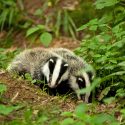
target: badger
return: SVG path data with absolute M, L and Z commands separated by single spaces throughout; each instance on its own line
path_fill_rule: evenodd
M 83 59 L 78 56 L 77 56 L 71 51 L 67 49 L 63 48 L 52 48 L 51 51 L 56 53 L 61 56 L 66 60 L 69 65 L 70 69 L 70 73 L 68 81 L 68 83 L 72 89 L 77 95 L 78 99 L 82 99 L 84 101 L 88 103 L 90 101 L 90 97 L 91 93 L 89 92 L 85 94 L 85 96 L 82 94 L 80 95 L 77 93 L 78 91 L 79 90 L 86 87 L 90 86 L 90 83 L 94 76 L 94 72 L 88 71 L 86 71 L 86 69 L 88 66 L 88 65 Z
M 10 64 L 7 69 L 9 72 L 13 73 L 15 72 L 19 74 L 30 73 L 32 78 L 35 79 L 41 80 L 45 80 L 45 84 L 46 82 L 50 88 L 54 88 L 58 86 L 61 82 L 67 80 L 69 76 L 69 70 L 70 72 L 69 65 L 65 60 L 65 59 L 60 56 L 57 54 L 46 49 L 42 48 L 33 48 L 35 49 L 31 49 L 25 50 L 16 56 Z

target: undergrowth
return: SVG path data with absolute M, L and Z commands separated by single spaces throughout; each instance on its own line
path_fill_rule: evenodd
M 119 102 L 123 99 L 125 98 L 125 48 L 125 24 L 124 20 L 125 16 L 125 8 L 124 10 L 125 5 L 121 3 L 123 2 L 121 1 L 111 1 L 113 0 L 106 1 L 102 0 L 102 1 L 97 0 L 95 3 L 96 9 L 100 9 L 99 10 L 104 12 L 102 17 L 101 15 L 101 17 L 90 20 L 87 24 L 83 25 L 79 28 L 78 27 L 78 31 L 84 30 L 88 30 L 91 34 L 88 38 L 82 40 L 81 47 L 79 47 L 76 51 L 76 53 L 82 57 L 90 63 L 91 63 L 96 71 L 96 77 L 100 79 L 97 86 L 96 85 L 96 90 L 101 90 L 101 92 L 100 93 L 95 93 L 96 96 L 98 94 L 98 100 L 101 101 L 105 101 L 106 96 L 107 97 L 112 97 L 110 98 L 111 100 L 110 101 L 116 100 Z M 122 106 L 124 106 L 124 102 Z
M 55 125 L 109 125 L 125 125 L 125 110 L 124 108 L 125 104 L 124 100 L 125 96 L 125 51 L 125 21 L 124 23 L 125 15 L 125 11 L 124 7 L 125 7 L 124 1 L 120 0 L 107 0 L 109 1 L 101 0 L 97 0 L 94 4 L 96 8 L 100 11 L 100 16 L 93 19 L 79 28 L 78 27 L 78 31 L 90 31 L 89 35 L 84 38 L 82 42 L 80 47 L 76 49 L 75 53 L 82 57 L 93 66 L 96 72 L 95 78 L 91 86 L 84 90 L 80 92 L 83 93 L 93 90 L 94 102 L 96 99 L 101 102 L 105 102 L 107 104 L 112 103 L 119 104 L 119 107 L 117 107 L 118 112 L 116 112 L 113 108 L 111 112 L 99 113 L 96 110 L 96 104 L 94 110 L 96 113 L 90 113 L 91 109 L 91 106 L 86 104 L 81 104 L 76 107 L 75 111 L 70 112 L 70 111 L 60 113 L 62 112 L 59 109 L 55 110 L 51 113 L 47 112 L 47 109 L 35 111 L 28 107 L 25 111 L 23 116 L 20 119 L 17 117 L 13 120 L 9 122 L 6 121 L 1 124 L 5 125 L 17 125 L 15 124 L 27 125 L 31 124 L 32 125 L 44 124 Z M 21 107 L 20 106 L 16 106 L 11 105 L 7 106 L 3 104 L 4 105 L 0 105 L 0 115 L 8 116 L 12 111 L 17 110 Z M 0 68 L 5 68 L 9 59 L 9 58 L 13 57 L 11 55 L 7 56 L 4 52 L 0 56 Z M 2 102 L 3 94 L 6 90 L 6 86 L 0 82 L 0 102 Z M 31 31 L 29 34 L 39 31 L 38 27 L 34 32 Z M 115 117 L 115 113 L 118 113 L 118 116 L 119 117 Z M 58 36 L 58 29 L 56 32 Z M 58 14 L 61 16 L 61 12 Z M 46 36 L 45 39 L 49 36 Z M 0 51 L 3 51 L 2 48 Z M 90 105 L 94 105 L 93 103 Z M 49 38 L 50 40 L 50 35 Z

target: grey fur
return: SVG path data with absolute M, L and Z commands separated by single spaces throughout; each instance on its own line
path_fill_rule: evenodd
M 56 57 L 64 61 L 65 61 L 62 57 L 55 53 L 48 50 L 49 49 L 39 48 L 35 48 L 33 49 L 25 50 L 16 56 L 14 59 L 10 64 L 7 69 L 9 72 L 14 73 L 14 72 L 19 73 L 30 73 L 32 77 L 36 79 L 40 79 L 41 75 L 41 70 L 42 68 L 48 60 L 52 57 Z M 66 79 L 68 78 L 68 70 L 67 72 Z
M 78 56 L 77 56 L 71 51 L 67 49 L 61 48 L 57 48 L 53 49 L 52 47 L 51 51 L 56 53 L 64 58 L 67 62 L 68 64 L 69 62 L 70 70 L 70 76 L 68 81 L 69 81 L 68 83 L 73 90 L 77 93 L 78 99 L 80 99 L 80 95 L 76 92 L 80 89 L 77 82 L 76 83 L 76 79 L 80 76 L 84 78 L 82 79 L 85 79 L 86 88 L 88 86 L 90 86 L 90 80 L 89 76 L 86 71 L 87 70 L 85 70 L 88 65 L 83 59 Z M 86 93 L 84 101 L 87 102 L 88 102 L 90 94 L 89 92 L 87 93 Z

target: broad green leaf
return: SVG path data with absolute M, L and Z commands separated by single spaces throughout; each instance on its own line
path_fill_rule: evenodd
M 96 31 L 98 26 L 97 25 L 93 25 L 89 27 L 89 30 L 94 31 Z
M 43 25 L 39 25 L 41 24 L 37 25 L 38 28 L 42 30 L 46 29 L 45 28 L 45 26 Z
M 26 36 L 28 36 L 34 33 L 39 30 L 39 27 L 31 27 L 33 28 L 29 28 L 26 33 Z
M 102 56 L 99 54 L 94 55 L 95 58 L 98 58 Z
M 26 36 L 29 36 L 34 33 L 40 30 L 41 30 L 41 31 L 45 29 L 45 26 L 43 25 L 38 25 L 34 27 L 28 29 L 26 33 Z
M 75 111 L 76 116 L 80 117 L 79 116 L 81 117 L 87 110 L 88 112 L 88 108 L 86 104 L 81 104 L 77 106 L 75 110 Z
M 111 97 L 103 99 L 104 103 L 109 104 L 110 104 L 117 98 L 113 97 Z
M 118 89 L 116 92 L 116 97 L 125 97 L 125 89 L 121 88 L 122 89 Z
M 23 106 L 7 106 L 0 104 L 0 114 L 5 115 L 7 115 L 13 111 L 18 109 L 22 107 Z
M 118 0 L 98 0 L 95 2 L 96 8 L 97 9 L 101 9 L 105 7 L 112 6 L 118 3 L 120 1 Z
M 61 125 L 73 125 L 74 123 L 74 119 L 72 118 L 68 118 L 64 119 L 61 123 Z
M 86 29 L 88 26 L 88 24 L 85 24 L 83 25 L 76 30 L 79 31 Z
M 0 92 L 1 94 L 7 90 L 6 85 L 0 83 Z
M 99 23 L 97 18 L 90 20 L 88 24 L 89 24 L 89 26 L 97 25 Z
M 107 123 L 111 123 L 116 120 L 115 119 L 112 115 L 111 115 L 104 113 L 100 113 L 102 114 L 99 114 L 93 117 L 92 119 L 92 123 L 96 123 L 93 125 L 102 125 L 107 122 Z
M 40 35 L 40 40 L 42 44 L 46 47 L 48 47 L 52 40 L 52 35 L 50 33 L 46 32 L 44 32 L 44 33 Z

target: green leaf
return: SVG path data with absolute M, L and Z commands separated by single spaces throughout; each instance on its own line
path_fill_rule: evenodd
M 85 104 L 81 104 L 76 107 L 75 112 L 76 116 L 81 117 L 82 117 L 85 112 L 88 111 L 87 105 Z
M 55 33 L 58 38 L 59 34 L 59 31 L 61 27 L 61 11 L 58 11 L 57 17 L 56 21 L 57 20 L 54 27 L 55 27 Z
M 74 121 L 72 118 L 68 118 L 64 119 L 61 123 L 61 125 L 73 125 Z
M 93 25 L 89 27 L 89 30 L 94 31 L 96 31 L 98 26 L 97 25 Z
M 9 27 L 12 23 L 12 22 L 14 14 L 14 9 L 12 9 L 10 10 L 9 19 Z
M 76 30 L 79 31 L 86 29 L 88 26 L 88 24 L 84 24 L 86 25 L 83 25 Z
M 110 98 L 106 98 L 103 100 L 106 104 L 110 104 L 117 98 L 113 97 L 108 97 Z
M 63 116 L 69 116 L 67 117 L 72 116 L 73 116 L 73 113 L 71 112 L 64 112 L 60 114 Z
M 52 40 L 52 35 L 50 33 L 46 32 L 44 32 L 44 33 L 40 35 L 40 40 L 42 44 L 46 47 L 48 47 Z
M 39 27 L 31 27 L 33 28 L 29 28 L 26 33 L 26 36 L 29 36 L 39 30 Z
M 26 36 L 29 36 L 34 33 L 40 30 L 41 30 L 41 31 L 45 29 L 45 26 L 43 25 L 38 25 L 34 27 L 28 29 L 26 33 Z
M 0 93 L 2 93 L 6 91 L 7 89 L 5 85 L 0 83 Z
M 93 125 L 102 125 L 107 122 L 108 123 L 114 122 L 115 120 L 115 118 L 111 115 L 104 113 L 100 114 L 99 114 L 93 117 L 92 119 L 92 123 L 96 123 Z
M 42 30 L 46 28 L 45 27 L 44 25 L 39 25 L 41 24 L 37 25 L 38 28 Z
M 101 9 L 105 7 L 112 6 L 118 3 L 120 1 L 118 0 L 98 0 L 95 2 L 96 8 L 97 9 Z
M 8 115 L 10 113 L 14 110 L 16 110 L 23 107 L 21 106 L 9 106 L 1 105 L 0 103 L 0 114 L 4 115 Z
M 107 95 L 110 90 L 110 87 L 107 87 L 103 90 L 102 90 L 101 94 L 100 94 L 98 99 L 101 100 Z

